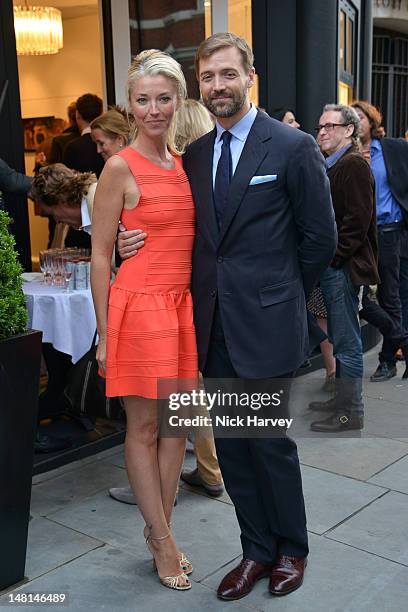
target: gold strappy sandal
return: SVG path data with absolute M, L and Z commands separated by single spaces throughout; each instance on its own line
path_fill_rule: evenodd
M 193 571 L 193 566 L 183 551 L 179 551 L 180 567 L 182 570 L 186 575 L 190 575 Z M 171 529 L 172 524 L 170 522 L 167 526 Z
M 159 575 L 159 579 L 161 583 L 168 588 L 175 590 L 185 591 L 191 589 L 191 584 L 184 572 L 180 572 L 182 573 L 172 576 L 167 576 L 163 577 Z M 167 539 L 171 534 L 170 530 L 165 536 L 158 537 L 154 537 L 149 534 L 146 538 L 146 543 L 149 550 L 154 557 L 153 549 L 150 544 L 151 541 L 161 541 Z M 183 579 L 187 580 L 183 583 Z
M 183 551 L 178 551 L 179 558 L 180 564 L 180 568 L 184 574 L 188 576 L 192 573 L 194 569 L 192 564 L 187 557 Z M 153 560 L 153 571 L 157 571 L 156 563 L 154 559 Z M 148 536 L 144 530 L 144 536 L 147 541 Z M 172 523 L 168 524 L 169 528 L 171 528 L 171 524 Z M 150 528 L 146 525 L 145 529 L 149 529 Z

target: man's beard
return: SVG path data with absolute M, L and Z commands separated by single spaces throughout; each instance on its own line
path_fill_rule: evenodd
M 244 93 L 241 98 L 235 97 L 232 93 L 230 102 L 224 102 L 221 110 L 217 104 L 217 100 L 213 100 L 209 97 L 207 98 L 203 98 L 203 102 L 205 106 L 215 117 L 224 118 L 228 118 L 233 116 L 239 112 L 243 107 L 245 103 L 246 97 Z

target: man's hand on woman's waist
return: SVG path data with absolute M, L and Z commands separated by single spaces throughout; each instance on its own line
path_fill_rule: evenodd
M 126 230 L 123 224 L 119 224 L 119 231 L 117 241 L 117 246 L 120 257 L 124 260 L 129 258 L 137 254 L 138 250 L 143 247 L 148 234 L 143 231 L 139 229 L 133 230 Z

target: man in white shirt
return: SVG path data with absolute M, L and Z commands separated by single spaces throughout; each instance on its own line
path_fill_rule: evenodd
M 41 169 L 36 177 L 34 177 L 30 193 L 31 199 L 40 205 L 43 212 L 47 215 L 53 217 L 57 223 L 64 223 L 75 229 L 84 231 L 91 235 L 91 222 L 94 197 L 97 183 L 96 178 L 92 173 L 84 173 L 80 174 L 69 169 L 62 164 L 52 164 Z

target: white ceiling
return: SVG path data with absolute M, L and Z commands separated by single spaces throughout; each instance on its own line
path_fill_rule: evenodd
M 63 19 L 71 19 L 97 13 L 98 7 L 98 0 L 30 0 L 28 4 L 36 6 L 51 6 L 59 9 L 62 13 Z M 13 4 L 16 5 L 24 6 L 24 0 L 13 0 Z

